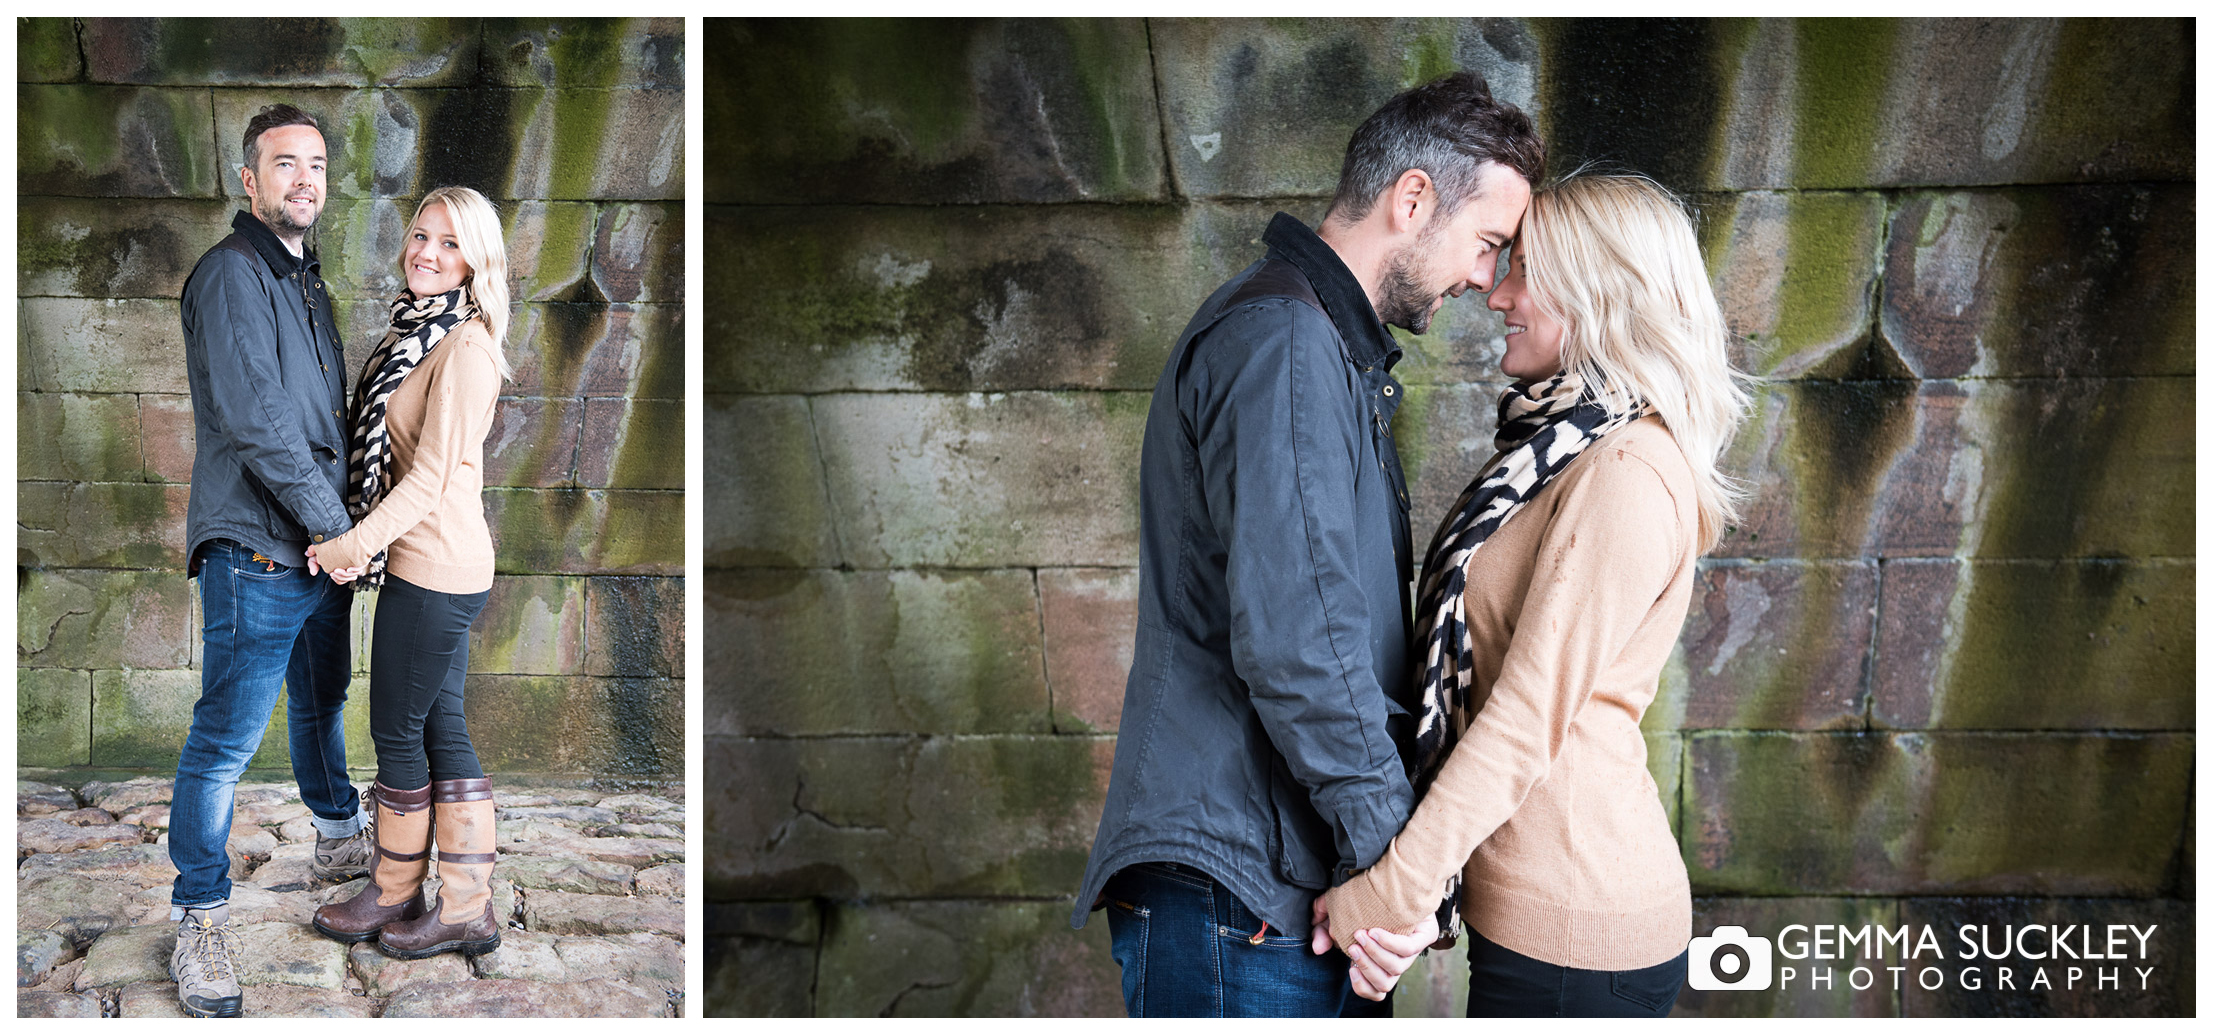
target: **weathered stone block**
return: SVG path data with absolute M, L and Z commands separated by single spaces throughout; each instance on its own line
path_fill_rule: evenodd
M 634 932 L 659 933 L 683 938 L 684 932 L 684 907 L 680 902 L 657 898 L 599 895 L 541 889 L 529 895 L 524 906 L 526 925 L 530 930 L 560 935 L 596 936 Z
M 1872 717 L 1879 724 L 1904 728 L 2192 730 L 2194 724 L 2195 564 L 2190 562 L 2098 560 L 2014 561 L 1898 560 L 1884 563 L 1881 633 L 1875 656 Z
M 469 649 L 469 670 L 475 674 L 562 674 L 578 672 L 584 653 L 584 620 L 585 580 L 578 577 L 517 575 L 495 579 L 484 608 L 472 626 Z
M 17 750 L 18 766 L 82 766 L 90 763 L 91 697 L 90 673 L 76 669 L 21 668 L 16 671 Z
M 709 300 L 705 377 L 717 391 L 760 392 L 893 389 L 984 390 L 1079 387 L 1151 389 L 1180 329 L 1213 286 L 1263 253 L 1257 246 L 1228 269 L 1217 269 L 1178 210 L 1163 206 L 1091 206 L 964 209 L 905 206 L 710 209 L 704 271 Z M 1248 231 L 1256 239 L 1266 221 L 1263 213 Z
M 484 446 L 485 484 L 516 487 L 557 487 L 573 482 L 576 469 L 582 405 L 575 399 L 530 397 L 526 398 L 502 398 L 494 410 L 493 423 Z
M 526 889 L 583 893 L 611 897 L 628 895 L 633 885 L 633 870 L 626 866 L 587 860 L 575 860 L 552 857 L 520 856 L 501 862 L 501 871 L 511 883 Z
M 27 17 L 17 19 L 17 74 L 19 82 L 57 83 L 74 81 L 83 74 L 84 65 L 75 18 Z
M 19 301 L 22 333 L 26 348 L 35 355 L 38 390 L 49 392 L 116 393 L 145 392 L 187 394 L 186 367 L 182 359 L 182 329 L 174 300 L 135 299 L 26 298 Z
M 95 81 L 167 85 L 272 86 L 445 86 L 470 84 L 475 80 L 479 37 L 474 20 L 413 18 L 341 19 L 293 19 L 280 26 L 259 18 L 168 19 L 164 18 L 86 19 L 83 32 L 89 77 Z
M 557 940 L 554 936 L 516 930 L 503 931 L 501 945 L 491 953 L 471 958 L 467 964 L 480 979 L 509 979 L 538 982 L 568 982 L 570 976 L 556 949 Z
M 706 740 L 705 894 L 716 899 L 810 896 L 1065 896 L 1079 878 L 1094 833 L 1112 759 L 1112 740 L 1067 737 L 880 739 L 749 739 L 710 735 Z
M 1873 563 L 1709 562 L 1699 566 L 1682 638 L 1689 687 L 1681 727 L 1747 729 L 1859 729 L 1866 694 L 1864 664 L 1871 648 L 1878 580 Z
M 217 200 L 139 200 L 123 206 L 106 199 L 27 197 L 20 200 L 19 294 L 118 298 L 177 297 L 200 256 L 229 233 L 232 208 Z
M 2195 372 L 2194 276 L 2195 204 L 2189 184 L 2074 187 L 1911 195 L 1892 217 L 1883 289 L 1882 331 L 1910 371 L 1919 378 L 2010 377 L 2188 376 Z
M 19 853 L 46 853 L 67 852 L 121 845 L 125 846 L 140 844 L 143 840 L 143 830 L 133 824 L 99 824 L 81 825 L 57 818 L 19 819 L 17 829 Z
M 811 995 L 816 973 L 817 947 L 741 936 L 711 936 L 702 941 L 704 988 L 702 1006 L 705 1017 L 803 1017 L 813 1015 Z
M 1533 114 L 1546 146 L 1547 172 L 1558 175 L 1591 161 L 1642 173 L 1681 193 L 1714 186 L 1723 159 L 1723 131 L 1728 114 L 1726 77 L 1746 45 L 1750 21 L 1683 19 L 1549 19 L 1532 22 L 1527 31 L 1537 42 L 1529 49 L 1539 83 Z
M 589 674 L 628 677 L 682 677 L 686 635 L 684 578 L 637 577 L 597 577 L 587 580 L 585 608 L 586 649 L 581 670 Z
M 587 203 L 530 200 L 501 205 L 506 244 L 516 299 L 532 301 L 572 301 L 591 272 L 595 227 L 601 216 L 595 207 Z
M 1464 67 L 1485 75 L 1497 97 L 1528 109 L 1532 103 L 1539 60 L 1537 44 L 1522 25 L 1503 19 L 1279 19 L 1264 23 L 1244 20 L 1167 20 L 1149 25 L 1165 125 L 1162 132 L 1179 192 L 1194 197 L 1328 196 L 1334 192 L 1347 145 L 1357 126 L 1395 93 Z
M 153 482 L 188 483 L 195 455 L 196 435 L 189 395 L 142 394 L 138 397 L 140 446 L 146 480 Z
M 370 1018 L 375 1002 L 345 989 L 325 989 L 286 985 L 256 985 L 242 988 L 242 1013 L 247 1018 Z M 172 989 L 168 990 L 171 1006 L 177 1003 Z
M 673 399 L 605 399 L 585 399 L 578 459 L 578 480 L 583 486 L 625 489 L 684 489 L 685 460 L 685 401 Z
M 381 1018 L 603 1018 L 666 1017 L 669 1002 L 656 991 L 642 990 L 631 984 L 605 978 L 558 984 L 506 979 L 477 979 L 413 987 L 391 998 Z
M 1771 941 L 1771 985 L 1764 989 L 1701 991 L 1687 986 L 1679 995 L 1672 1017 L 1897 1017 L 1901 1010 L 1887 968 L 1913 964 L 1894 944 L 1871 939 L 1876 954 L 1862 953 L 1857 945 L 1845 949 L 1834 935 L 1823 940 L 1821 954 L 1831 959 L 1817 957 L 1811 932 L 1815 925 L 1828 925 L 1857 934 L 1865 926 L 1895 932 L 1902 922 L 1899 900 L 1799 897 L 1782 898 L 1698 898 L 1694 899 L 1693 933 L 1706 936 L 1724 924 L 1744 927 L 1748 935 Z M 1869 969 L 1856 980 L 1868 986 L 1855 990 L 1855 967 Z M 1787 934 L 1785 928 L 1796 925 L 1805 927 Z
M 26 392 L 18 396 L 18 479 L 25 480 L 136 482 L 143 478 L 139 404 L 137 396 Z
M 55 932 L 18 929 L 18 989 L 38 985 L 60 964 L 75 956 L 75 950 L 67 938 Z
M 806 397 L 709 394 L 704 399 L 702 436 L 704 489 L 705 563 L 710 566 L 829 567 L 839 564 L 840 557 Z
M 1149 396 L 1139 393 L 974 393 L 963 396 L 868 394 L 824 396 L 811 400 L 843 555 L 855 565 L 1052 566 L 1129 565 L 1137 554 L 1137 462 Z
M 681 18 L 584 19 L 487 19 L 484 26 L 484 76 L 500 86 L 684 88 L 685 82 L 685 28 Z
M 351 971 L 359 976 L 366 993 L 369 997 L 388 997 L 408 987 L 435 983 L 465 981 L 472 977 L 471 963 L 460 954 L 443 954 L 418 961 L 402 961 L 379 953 L 373 940 L 348 946 L 347 953 Z M 503 949 L 508 934 L 503 933 Z
M 682 89 L 637 89 L 559 88 L 476 92 L 486 95 L 506 95 L 491 103 L 506 107 L 509 164 L 501 181 L 507 195 L 517 198 L 682 200 L 684 184 L 684 97 Z
M 1754 193 L 1710 195 L 1700 200 L 1702 243 L 1728 326 L 1741 339 L 1733 343 L 1733 366 L 1770 377 L 1842 377 L 1866 374 L 1878 260 L 1885 219 L 1885 199 L 1874 193 Z
M 591 277 L 602 295 L 609 301 L 619 303 L 669 302 L 681 304 L 684 299 L 685 220 L 682 203 L 622 203 L 605 205 L 599 208 L 597 230 L 592 246 Z
M 718 22 L 706 32 L 709 65 L 704 96 L 707 200 L 714 203 L 930 202 L 940 203 L 1111 201 L 1160 198 L 1165 188 L 1152 70 L 1148 26 L 1134 19 L 1082 21 L 1006 20 L 963 22 L 920 20 Z
M 937 572 L 749 569 L 708 573 L 706 671 L 713 676 L 705 713 L 708 732 L 746 735 L 1043 733 L 1051 729 L 1033 574 L 1020 570 Z
M 2160 180 L 2189 179 L 2195 167 L 2190 94 L 2179 73 L 2193 62 L 2188 22 L 2087 18 L 2060 20 L 2001 19 L 1919 20 L 1896 23 L 1896 37 L 1885 51 L 1866 55 L 1890 70 L 1872 110 L 1882 116 L 1882 132 L 1862 143 L 1873 178 L 1858 183 L 1933 184 Z M 1839 105 L 1868 106 L 1875 96 L 1838 96 Z
M 2188 900 L 1961 898 L 1904 899 L 1900 905 L 1900 922 L 1940 932 L 1948 955 L 1937 976 L 1925 978 L 1917 966 L 1914 980 L 1903 985 L 1901 1014 L 1913 1017 L 2186 1017 L 2196 1014 L 2195 904 Z M 1977 954 L 1972 960 L 1959 953 L 1967 925 Z M 2079 960 L 2084 950 L 2118 957 Z M 2073 950 L 2054 947 L 2055 931 Z M 2049 926 L 2042 931 L 2024 932 L 2029 925 Z M 2002 988 L 2002 967 L 2011 981 Z M 2118 935 L 2122 941 L 2110 945 L 2107 938 Z
M 18 553 L 26 562 L 51 567 L 111 567 L 184 569 L 189 486 L 116 482 L 19 482 Z
M 2187 735 L 1834 734 L 1802 735 L 1726 733 L 1692 736 L 1682 824 L 1685 856 L 1695 891 L 1760 894 L 1942 894 L 2149 895 L 2158 891 L 2166 878 L 2188 794 L 2191 740 Z
M 681 574 L 683 563 L 683 494 L 679 492 L 609 490 L 492 488 L 486 491 L 485 500 L 496 549 L 498 570 L 503 573 L 578 573 Z
M 681 773 L 684 748 L 682 687 L 679 681 L 486 675 L 468 678 L 465 707 L 474 743 L 487 771 L 652 776 Z
M 406 286 L 397 265 L 406 248 L 406 234 L 419 202 L 417 197 L 332 198 L 317 223 L 313 241 L 334 298 L 377 301 L 373 311 L 384 320 L 388 302 Z M 495 198 L 507 251 L 510 286 L 514 302 L 572 301 L 587 280 L 597 212 L 589 203 Z M 364 339 L 350 338 L 349 345 Z
M 77 197 L 217 198 L 223 192 L 216 178 L 218 161 L 207 128 L 212 123 L 208 91 L 79 85 L 23 85 L 19 86 L 19 194 Z
M 547 303 L 518 306 L 509 334 L 509 358 L 516 374 L 503 391 L 516 396 L 589 396 L 674 399 L 683 398 L 683 306 L 660 304 Z
M 1109 569 L 1040 569 L 1036 577 L 1043 629 L 1046 680 L 1051 692 L 1055 731 L 1112 732 L 1118 729 L 1124 690 L 1132 660 L 1137 619 L 1138 571 L 1131 568 Z
M 183 669 L 101 669 L 92 674 L 91 761 L 95 766 L 174 767 L 190 726 L 193 706 L 199 698 L 201 673 Z
M 18 929 L 52 931 L 78 946 L 85 946 L 109 930 L 128 925 L 132 898 L 142 889 L 132 876 L 113 878 L 30 869 L 20 876 L 18 887 Z M 166 864 L 166 851 L 159 847 L 148 846 L 123 851 L 133 853 L 152 848 Z M 34 862 L 67 858 L 32 856 L 24 864 L 28 869 Z M 173 868 L 168 877 L 154 879 L 163 882 L 175 877 Z
M 191 587 L 179 572 L 139 572 L 32 568 L 23 573 L 18 596 L 19 622 L 18 666 L 64 666 L 74 668 L 174 668 L 186 665 L 196 626 L 189 622 Z
M 573 975 L 600 977 L 682 991 L 685 985 L 684 943 L 678 940 L 651 933 L 630 933 L 606 937 L 580 936 L 563 937 L 557 945 L 561 959 Z M 682 925 L 683 913 L 681 904 L 676 904 L 675 923 Z
M 1106 925 L 1096 922 L 1077 932 L 1067 928 L 1067 905 L 1060 902 L 996 902 L 926 901 L 832 907 L 826 927 L 814 998 L 815 1014 L 844 1016 L 1003 1017 L 1120 1017 L 1123 1013 L 1120 972 L 1108 950 Z
M 2195 463 L 2189 441 L 2170 432 L 2193 408 L 2189 378 L 2068 380 L 1798 383 L 1772 386 L 1757 396 L 1756 412 L 1721 465 L 1751 482 L 1754 496 L 1716 554 L 1753 557 L 1952 556 L 1963 554 L 1998 557 L 2185 556 L 2193 553 L 2185 494 Z
M 1445 520 L 1456 500 L 1495 452 L 1498 395 L 1507 387 L 1505 382 L 1430 385 L 1409 383 L 1403 403 L 1392 424 L 1393 439 L 1409 484 L 1411 532 L 1419 550 L 1426 548 L 1438 525 Z M 1422 559 L 1413 561 L 1418 569 Z

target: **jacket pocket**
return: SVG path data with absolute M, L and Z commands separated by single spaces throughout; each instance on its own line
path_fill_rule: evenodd
M 1328 826 L 1315 811 L 1305 790 L 1292 778 L 1281 758 L 1271 761 L 1270 798 L 1275 821 L 1274 844 L 1277 872 L 1287 882 L 1303 888 L 1320 889 L 1327 886 L 1331 858 L 1335 858 L 1335 838 Z

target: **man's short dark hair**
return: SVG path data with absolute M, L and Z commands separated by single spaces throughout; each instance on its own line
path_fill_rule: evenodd
M 1543 178 L 1545 150 L 1528 115 L 1515 106 L 1495 100 L 1483 76 L 1463 70 L 1406 90 L 1385 103 L 1358 128 L 1349 143 L 1330 215 L 1350 223 L 1365 219 L 1377 198 L 1409 169 L 1423 169 L 1439 194 L 1439 217 L 1450 219 L 1473 192 L 1479 167 L 1488 160 L 1514 170 L 1533 186 Z
M 245 168 L 258 171 L 259 137 L 269 130 L 285 126 L 303 125 L 319 129 L 319 124 L 316 119 L 302 110 L 289 104 L 279 103 L 264 106 L 247 124 L 243 136 L 242 149 Z

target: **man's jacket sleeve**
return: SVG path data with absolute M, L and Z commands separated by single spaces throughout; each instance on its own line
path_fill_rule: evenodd
M 1317 811 L 1334 829 L 1341 871 L 1369 867 L 1380 857 L 1411 809 L 1412 793 L 1387 728 L 1387 700 L 1374 671 L 1369 643 L 1371 621 L 1398 622 L 1397 616 L 1372 616 L 1359 582 L 1358 552 L 1392 542 L 1390 529 L 1357 527 L 1354 490 L 1358 477 L 1382 478 L 1382 472 L 1361 472 L 1367 403 L 1357 397 L 1337 337 L 1322 315 L 1300 303 L 1274 299 L 1241 307 L 1211 328 L 1196 348 L 1187 394 L 1208 515 L 1227 552 L 1232 661 L 1271 740 Z
M 220 429 L 245 466 L 316 540 L 342 535 L 352 524 L 336 491 L 319 468 L 301 422 L 299 403 L 290 397 L 281 377 L 275 312 L 246 256 L 221 248 L 207 258 L 204 268 L 186 284 L 187 302 L 198 315 L 198 337 L 202 361 L 207 365 L 207 405 L 212 411 L 212 427 Z M 331 444 L 342 456 L 346 444 Z

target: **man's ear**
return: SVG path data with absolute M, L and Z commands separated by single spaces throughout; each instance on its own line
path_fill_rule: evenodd
M 254 194 L 254 174 L 252 170 L 242 165 L 239 170 L 242 186 L 246 194 L 250 199 Z
M 1416 168 L 1406 170 L 1387 191 L 1385 199 L 1389 218 L 1389 228 L 1394 234 L 1415 233 L 1425 226 L 1436 205 L 1436 196 L 1431 179 L 1423 169 Z

